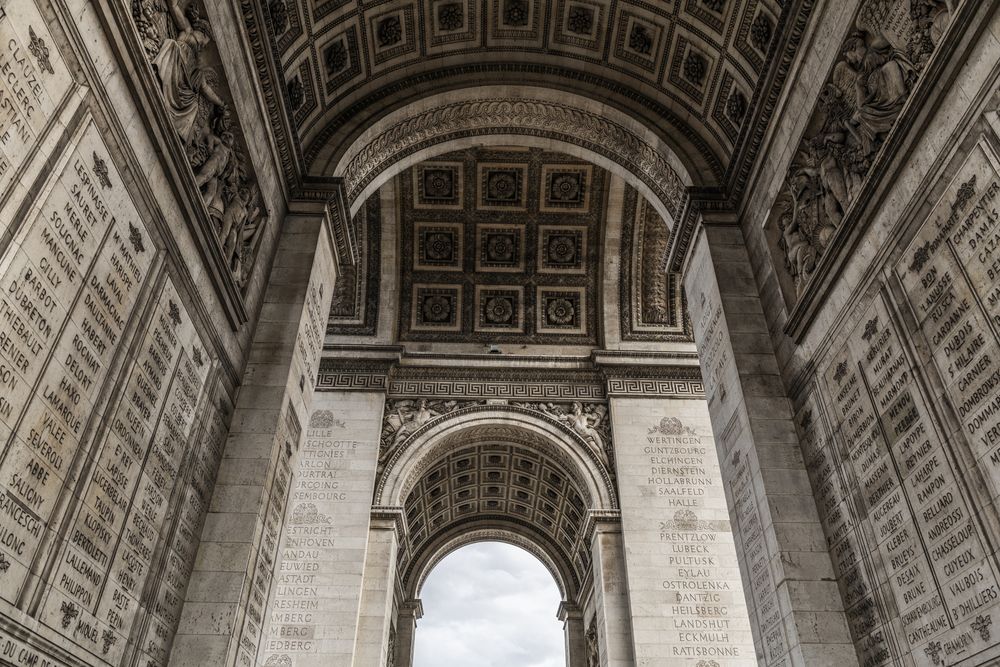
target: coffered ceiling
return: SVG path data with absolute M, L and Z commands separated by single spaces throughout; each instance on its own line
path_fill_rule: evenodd
M 397 180 L 401 215 L 400 339 L 406 341 L 460 341 L 587 344 L 596 343 L 599 255 L 605 211 L 607 176 L 602 169 L 562 154 L 533 149 L 479 149 L 447 154 L 405 170 Z
M 357 0 L 265 0 L 270 40 L 284 84 L 286 102 L 307 170 L 326 145 L 345 146 L 376 118 L 406 103 L 435 92 L 489 83 L 532 84 L 581 93 L 599 103 L 610 103 L 642 119 L 697 164 L 720 178 L 734 153 L 784 18 L 780 0 L 548 0 L 398 0 L 361 2 Z
M 589 562 L 588 552 L 580 543 L 581 532 L 588 507 L 584 495 L 574 480 L 559 463 L 532 449 L 509 444 L 497 443 L 471 446 L 444 456 L 428 467 L 406 498 L 404 509 L 408 529 L 407 538 L 399 551 L 400 571 L 406 581 L 410 563 L 420 559 L 440 538 L 459 525 L 475 525 L 511 528 L 515 533 L 527 534 L 547 551 L 553 560 L 567 564 L 577 586 Z

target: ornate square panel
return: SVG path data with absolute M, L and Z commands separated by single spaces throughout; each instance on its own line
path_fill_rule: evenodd
M 301 127 L 305 119 L 318 107 L 317 94 L 314 82 L 312 67 L 308 58 L 304 58 L 301 62 L 296 73 L 286 80 L 286 93 L 288 97 L 289 107 L 292 113 L 295 124 Z
M 268 4 L 268 13 L 279 50 L 287 49 L 299 37 L 303 34 L 303 24 L 298 3 L 293 0 L 271 0 Z
M 463 238 L 464 228 L 461 223 L 437 223 L 419 222 L 414 224 L 415 238 L 413 262 L 415 270 L 448 271 L 461 271 L 463 267 Z
M 477 285 L 475 291 L 475 330 L 479 332 L 518 333 L 524 333 L 524 309 L 523 286 L 507 286 Z
M 413 165 L 397 178 L 402 252 L 400 256 L 399 333 L 401 341 L 548 344 L 594 343 L 596 310 L 593 303 L 580 296 L 595 293 L 599 281 L 596 250 L 605 218 L 606 171 L 564 154 L 542 150 L 502 146 L 472 148 Z M 456 324 L 425 321 L 413 328 L 422 307 L 413 285 L 462 287 L 461 315 Z M 580 321 L 572 318 L 565 324 L 552 319 L 545 330 L 538 330 L 538 285 L 557 291 L 580 309 Z M 440 299 L 430 304 L 440 308 Z
M 462 327 L 462 295 L 463 289 L 461 285 L 421 284 L 415 284 L 413 288 L 411 329 L 417 331 L 459 332 Z
M 734 41 L 734 45 L 741 55 L 745 57 L 757 72 L 763 71 L 772 40 L 777 30 L 777 20 L 774 14 L 770 11 L 758 0 L 752 0 L 746 6 Z
M 436 208 L 454 210 L 463 208 L 463 192 L 464 172 L 462 162 L 427 162 L 418 165 L 412 170 L 413 176 L 414 208 L 419 209 L 432 209 Z
M 587 228 L 582 226 L 539 225 L 538 232 L 538 251 L 537 255 L 538 265 L 538 273 L 553 273 L 582 275 L 586 273 L 587 245 Z
M 477 191 L 477 207 L 482 210 L 518 210 L 522 211 L 526 209 L 526 191 L 527 165 L 517 164 L 486 163 L 477 165 L 478 186 Z
M 474 46 L 467 43 L 476 39 L 478 21 L 476 9 L 480 3 L 469 0 L 425 0 L 425 14 L 427 21 L 429 52 L 435 48 L 450 44 L 465 43 L 464 46 Z
M 711 85 L 714 60 L 708 49 L 694 43 L 688 35 L 682 33 L 677 35 L 671 55 L 670 65 L 667 76 L 668 80 L 689 95 L 691 99 L 699 104 L 703 102 Z
M 476 272 L 501 272 L 505 273 L 524 272 L 525 268 L 525 226 L 519 225 L 476 224 Z
M 416 43 L 414 11 L 413 6 L 405 6 L 400 8 L 383 12 L 373 12 L 367 16 L 369 42 L 369 47 L 372 53 L 374 64 L 379 65 L 390 60 L 416 51 Z
M 555 287 L 537 286 L 536 291 L 536 328 L 539 333 L 562 334 L 586 334 L 586 289 L 581 287 Z
M 331 95 L 339 86 L 349 81 L 362 73 L 362 61 L 359 50 L 357 27 L 352 25 L 341 32 L 334 35 L 330 40 L 319 47 L 320 61 L 320 66 L 327 94 Z
M 539 211 L 545 213 L 585 213 L 589 211 L 592 170 L 591 166 L 585 165 L 559 164 L 561 165 L 542 165 L 542 186 L 540 190 Z
M 655 76 L 663 59 L 662 54 L 669 36 L 666 25 L 653 19 L 651 14 L 635 12 L 620 8 L 618 16 L 614 47 L 614 57 L 642 70 L 648 75 Z
M 552 39 L 553 43 L 588 50 L 599 50 L 602 46 L 608 18 L 607 9 L 603 3 L 592 0 L 558 0 L 555 6 L 553 17 Z
M 730 140 L 735 142 L 748 111 L 749 101 L 749 95 L 737 81 L 737 76 L 726 68 L 722 75 L 712 113 L 713 117 L 725 131 Z
M 541 43 L 540 15 L 544 9 L 539 4 L 538 0 L 492 0 L 492 8 L 490 26 L 490 41 L 501 41 L 516 40 L 522 43 L 526 41 L 535 42 L 539 47 Z

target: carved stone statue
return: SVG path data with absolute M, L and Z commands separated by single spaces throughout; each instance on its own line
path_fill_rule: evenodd
M 786 212 L 779 222 L 779 227 L 782 233 L 782 237 L 779 244 L 786 256 L 787 268 L 795 281 L 797 289 L 800 289 L 804 279 L 815 267 L 815 250 L 803 235 L 798 225 L 794 220 L 791 212 Z
M 916 80 L 916 72 L 903 53 L 894 48 L 885 38 L 856 32 L 848 38 L 843 51 L 843 60 L 835 67 L 834 78 L 835 85 L 847 94 L 849 89 L 853 89 L 855 111 L 848 126 L 860 144 L 863 155 L 873 155 L 891 130 L 909 95 Z
M 877 154 L 895 125 L 923 69 L 949 22 L 954 3 L 950 0 L 913 0 L 907 3 L 866 0 L 859 9 L 855 29 L 844 42 L 840 58 L 819 97 L 819 101 L 790 167 L 775 214 L 781 235 L 778 245 L 785 256 L 785 266 L 799 290 L 808 280 L 859 193 Z
M 207 128 L 210 115 L 218 108 L 223 111 L 227 106 L 213 87 L 214 72 L 202 63 L 202 53 L 211 41 L 211 32 L 208 24 L 191 5 L 183 10 L 180 0 L 171 0 L 168 9 L 177 29 L 176 38 L 165 37 L 152 63 L 161 82 L 161 92 L 175 128 L 186 145 L 191 144 Z
M 172 124 L 181 140 L 228 267 L 235 282 L 241 286 L 245 284 L 255 252 L 257 239 L 267 215 L 247 157 L 224 94 L 225 84 L 210 63 L 209 53 L 212 40 L 211 26 L 191 0 L 132 0 L 132 13 L 144 47 L 159 81 L 163 99 Z

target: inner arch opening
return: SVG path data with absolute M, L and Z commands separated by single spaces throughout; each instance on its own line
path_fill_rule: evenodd
M 432 567 L 420 590 L 424 615 L 418 624 L 415 639 L 414 667 L 564 667 L 566 663 L 563 629 L 555 614 L 562 599 L 558 586 L 551 572 L 536 556 L 524 549 L 507 542 L 487 541 L 468 544 L 450 552 Z

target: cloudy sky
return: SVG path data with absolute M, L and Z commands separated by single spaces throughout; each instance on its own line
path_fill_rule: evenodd
M 536 558 L 519 548 L 499 543 L 479 543 L 458 550 L 441 561 L 428 577 L 420 594 L 425 614 L 417 624 L 414 667 L 565 667 L 562 623 L 555 617 L 561 598 L 552 576 Z

